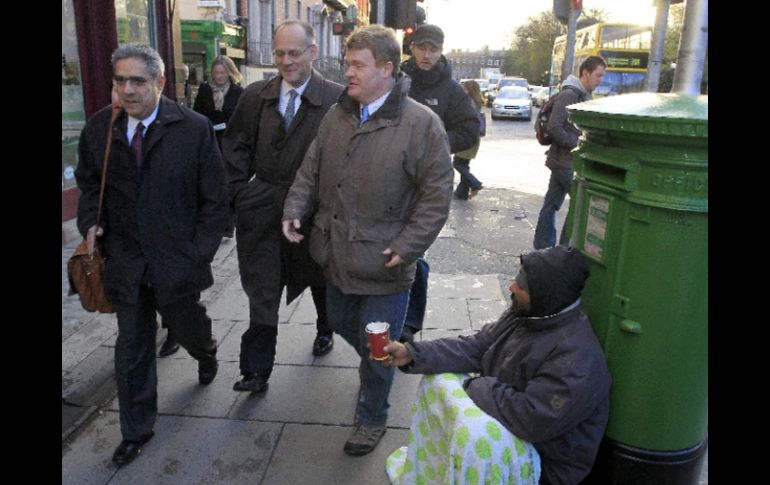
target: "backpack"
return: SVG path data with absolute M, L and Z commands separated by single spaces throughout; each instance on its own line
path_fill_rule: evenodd
M 546 146 L 552 144 L 553 140 L 550 134 L 547 133 L 547 125 L 555 100 L 559 94 L 568 88 L 576 91 L 580 94 L 578 102 L 584 101 L 584 94 L 580 92 L 572 86 L 565 86 L 559 93 L 553 94 L 540 110 L 534 124 L 534 128 L 537 140 L 542 145 Z

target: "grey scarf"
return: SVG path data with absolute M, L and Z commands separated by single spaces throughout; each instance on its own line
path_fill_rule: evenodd
M 209 82 L 209 83 L 212 90 L 215 109 L 218 111 L 222 111 L 222 109 L 224 102 L 224 98 L 230 86 L 230 82 L 227 82 L 220 86 L 216 85 L 213 81 Z

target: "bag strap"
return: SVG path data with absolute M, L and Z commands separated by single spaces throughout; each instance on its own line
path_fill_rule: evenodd
M 96 222 L 96 226 L 98 229 L 100 220 L 103 202 L 103 198 L 106 184 L 106 174 L 108 165 L 110 149 L 111 149 L 112 138 L 114 123 L 121 110 L 120 106 L 113 106 L 111 117 L 108 128 L 108 134 L 104 154 L 102 165 L 102 171 L 98 206 Z

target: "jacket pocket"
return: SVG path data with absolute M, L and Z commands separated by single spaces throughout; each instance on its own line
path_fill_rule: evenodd
M 325 268 L 328 264 L 330 247 L 330 235 L 329 230 L 328 217 L 322 217 L 316 216 L 313 222 L 313 226 L 310 237 L 309 246 L 309 251 L 312 258 L 321 268 Z
M 385 263 L 391 258 L 382 253 L 403 228 L 404 223 L 400 221 L 382 221 L 369 225 L 359 226 L 351 235 L 348 242 L 350 249 L 348 272 L 349 276 L 360 279 L 379 281 L 399 281 L 412 278 L 414 272 L 413 265 L 401 264 L 392 268 L 386 268 Z M 408 267 L 412 267 L 412 274 L 407 274 Z

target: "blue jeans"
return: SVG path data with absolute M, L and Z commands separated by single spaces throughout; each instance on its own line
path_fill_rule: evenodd
M 405 321 L 405 325 L 411 327 L 415 333 L 422 329 L 427 305 L 427 296 L 428 280 L 430 269 L 427 261 L 421 257 L 416 260 L 416 268 L 415 279 L 410 289 L 409 300 Z
M 365 330 L 365 325 L 370 322 L 383 321 L 390 323 L 390 340 L 397 340 L 400 336 L 403 325 L 409 292 L 405 290 L 401 292 L 387 295 L 358 295 L 346 294 L 327 281 L 326 298 L 329 324 L 334 331 L 339 334 L 356 350 L 360 357 L 359 375 L 361 385 L 355 420 L 356 424 L 371 426 L 382 426 L 386 424 L 389 405 L 388 398 L 394 376 L 395 367 L 385 367 L 379 362 L 369 359 L 368 341 Z
M 551 169 L 551 174 L 548 189 L 543 202 L 539 215 L 536 227 L 533 245 L 536 250 L 555 246 L 556 242 L 556 213 L 560 208 L 565 198 L 569 191 L 573 175 L 573 169 Z M 562 227 L 562 233 L 559 243 L 564 244 L 568 243 L 568 236 Z

